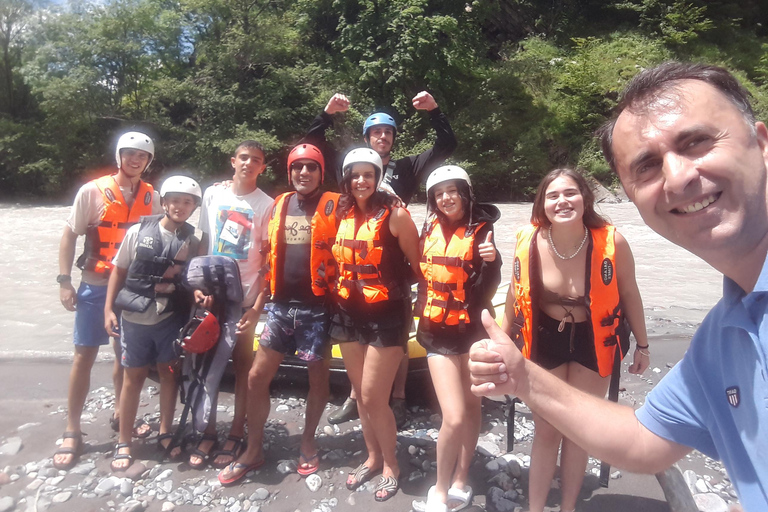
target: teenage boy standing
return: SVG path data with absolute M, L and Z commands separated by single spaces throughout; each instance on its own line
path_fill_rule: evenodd
M 157 438 L 158 447 L 173 459 L 180 455 L 182 449 L 172 445 L 172 426 L 177 394 L 178 357 L 173 343 L 187 319 L 191 303 L 189 293 L 180 286 L 180 278 L 187 261 L 196 251 L 197 240 L 194 236 L 194 227 L 186 222 L 202 200 L 201 188 L 193 179 L 183 176 L 173 176 L 165 180 L 161 189 L 161 201 L 165 213 L 141 218 L 141 223 L 130 228 L 114 259 L 114 268 L 109 281 L 104 312 L 106 332 L 111 336 L 120 336 L 125 379 L 120 402 L 121 425 L 118 442 L 111 465 L 113 472 L 123 472 L 132 464 L 131 449 L 132 425 L 137 413 L 141 390 L 151 365 L 157 366 L 160 383 L 160 432 Z M 115 308 L 122 310 L 119 335 Z
M 90 374 L 100 346 L 109 344 L 109 337 L 104 330 L 104 309 L 107 286 L 113 259 L 129 227 L 138 222 L 141 216 L 161 212 L 159 197 L 152 186 L 139 179 L 154 157 L 154 144 L 150 137 L 140 132 L 127 132 L 118 139 L 115 152 L 118 169 L 116 174 L 104 176 L 85 184 L 78 192 L 62 235 L 59 251 L 59 273 L 57 280 L 60 286 L 60 301 L 67 310 L 75 312 L 74 344 L 75 352 L 69 380 L 67 425 L 62 444 L 53 457 L 53 465 L 58 469 L 70 469 L 77 461 L 82 449 L 81 416 L 90 385 Z M 115 414 L 112 422 L 117 426 L 119 403 L 123 378 L 120 345 L 115 341 L 114 348 L 116 357 L 113 370 L 113 381 L 115 389 Z M 70 281 L 78 236 L 86 236 L 85 253 L 78 258 L 77 266 L 83 270 L 80 285 L 77 292 Z M 148 425 L 144 431 L 136 432 L 142 436 L 149 435 Z
M 257 187 L 257 178 L 266 168 L 264 148 L 258 141 L 246 140 L 238 145 L 230 160 L 234 173 L 230 186 L 211 186 L 205 192 L 198 226 L 202 232 L 200 254 L 227 255 L 238 262 L 244 294 L 243 314 L 237 325 L 237 338 L 232 355 L 235 377 L 235 411 L 229 436 L 222 449 L 212 454 L 213 467 L 222 468 L 230 464 L 238 457 L 243 443 L 248 389 L 248 373 L 253 363 L 253 344 L 255 327 L 259 319 L 263 305 L 255 303 L 261 287 L 257 285 L 260 270 L 263 264 L 262 247 L 267 239 L 267 228 L 273 199 Z M 201 468 L 206 462 L 205 456 L 213 449 L 216 442 L 216 403 L 212 407 L 209 422 L 200 443 L 190 457 L 189 464 L 195 468 Z M 197 290 L 194 299 L 205 308 L 211 308 L 213 298 Z

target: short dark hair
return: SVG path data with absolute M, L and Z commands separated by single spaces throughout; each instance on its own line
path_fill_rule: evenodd
M 547 189 L 551 182 L 560 177 L 566 177 L 572 179 L 576 184 L 583 198 L 584 207 L 584 211 L 582 219 L 585 226 L 589 228 L 598 228 L 609 224 L 607 220 L 595 211 L 594 206 L 595 201 L 594 194 L 583 175 L 574 169 L 568 168 L 558 168 L 549 172 L 541 181 L 537 189 L 532 210 L 531 219 L 531 224 L 540 227 L 548 227 L 552 224 L 546 215 L 544 206 Z
M 697 63 L 687 63 L 675 61 L 667 61 L 655 67 L 642 71 L 629 82 L 622 92 L 612 118 L 598 129 L 596 134 L 599 138 L 604 156 L 612 170 L 616 172 L 615 158 L 612 147 L 612 136 L 616 121 L 620 114 L 626 110 L 633 112 L 642 112 L 646 110 L 664 94 L 678 87 L 681 80 L 698 80 L 710 85 L 722 93 L 742 114 L 746 123 L 752 128 L 755 123 L 755 115 L 749 100 L 750 94 L 729 71 L 721 67 Z
M 240 150 L 246 148 L 259 150 L 261 153 L 263 158 L 266 159 L 266 152 L 264 146 L 256 140 L 244 140 L 237 146 L 232 156 L 236 156 Z

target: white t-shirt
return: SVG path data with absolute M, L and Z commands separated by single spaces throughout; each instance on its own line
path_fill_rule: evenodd
M 171 316 L 174 311 L 164 312 L 167 302 L 167 298 L 159 298 L 151 304 L 145 312 L 138 312 L 122 311 L 123 320 L 138 324 L 147 325 L 154 325 Z M 136 224 L 127 231 L 122 244 L 112 262 L 118 268 L 127 269 L 136 257 L 140 224 Z M 176 255 L 171 255 L 175 259 L 182 259 L 187 261 L 197 254 L 197 249 L 199 241 L 196 237 L 190 236 Z M 164 247 L 171 243 L 174 233 L 160 225 L 159 229 Z M 175 273 L 181 273 L 186 268 L 178 264 L 175 268 Z
M 76 195 L 67 224 L 74 233 L 79 236 L 85 235 L 88 227 L 96 226 L 100 223 L 105 207 L 102 193 L 93 181 L 82 186 Z M 82 281 L 91 285 L 106 286 L 108 282 L 108 276 L 91 271 L 82 271 Z M 152 201 L 152 214 L 158 214 L 163 212 L 158 192 L 155 190 Z M 120 187 L 123 197 L 132 206 L 134 198 L 130 187 Z
M 199 229 L 208 236 L 207 254 L 228 256 L 237 261 L 243 286 L 244 298 L 243 307 L 250 307 L 254 304 L 259 291 L 255 285 L 264 260 L 260 252 L 264 242 L 268 239 L 268 224 L 274 199 L 258 188 L 249 194 L 238 196 L 228 187 L 214 185 L 205 190 L 199 221 Z

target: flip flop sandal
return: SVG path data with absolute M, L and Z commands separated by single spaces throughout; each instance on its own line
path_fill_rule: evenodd
M 319 468 L 319 452 L 315 452 L 314 456 L 308 457 L 304 453 L 300 451 L 299 463 L 297 467 L 297 473 L 302 476 L 308 476 L 317 472 Z M 312 464 L 309 462 L 316 460 L 317 462 L 316 464 Z M 302 467 L 303 464 L 306 467 Z M 304 461 L 302 464 L 302 460 Z
M 396 478 L 391 476 L 387 477 L 382 476 L 381 479 L 374 490 L 374 497 L 377 502 L 383 502 L 393 497 L 397 492 L 399 488 L 399 484 Z M 378 495 L 379 492 L 385 492 L 383 496 Z
M 189 466 L 195 469 L 200 469 L 206 466 L 209 460 L 210 454 L 218 447 L 218 439 L 216 434 L 212 434 L 204 433 L 197 443 L 196 447 L 189 452 L 190 459 L 188 461 Z M 200 445 L 206 441 L 214 441 L 207 452 L 200 449 Z M 190 461 L 192 455 L 199 457 L 202 461 L 200 463 L 194 464 Z
M 62 439 L 76 439 L 77 441 L 75 447 L 59 447 L 54 453 L 53 465 L 55 469 L 62 470 L 69 470 L 78 462 L 82 451 L 83 445 L 82 436 L 85 434 L 67 431 L 62 434 Z M 62 464 L 61 463 L 57 464 L 55 460 L 55 455 L 72 455 L 72 457 L 68 463 Z
M 222 477 L 223 470 L 218 475 L 219 482 L 224 486 L 230 486 L 241 480 L 246 474 L 253 470 L 257 469 L 263 465 L 265 461 L 265 458 L 264 458 L 251 464 L 245 464 L 234 461 L 226 467 L 230 473 L 230 477 L 226 478 Z M 240 472 L 235 474 L 235 470 Z
M 171 453 L 175 448 L 181 446 L 176 443 L 172 442 L 175 436 L 173 433 L 161 433 L 156 438 L 158 452 L 159 451 L 163 452 L 163 457 L 171 461 L 176 461 L 181 458 L 182 452 L 175 456 L 171 456 Z M 163 445 L 163 441 L 168 440 L 170 441 L 167 445 Z
M 138 438 L 143 439 L 148 437 L 152 434 L 152 430 L 149 424 L 143 419 L 140 418 L 135 422 L 132 434 L 134 438 Z M 140 427 L 149 427 L 144 430 L 140 430 Z
M 448 508 L 452 512 L 456 512 L 465 508 L 470 505 L 473 497 L 473 491 L 471 486 L 466 486 L 466 490 L 456 488 L 452 487 L 448 490 L 448 502 L 457 501 L 461 503 L 456 506 Z
M 347 489 L 351 491 L 355 490 L 375 476 L 380 470 L 373 471 L 362 462 L 358 467 L 348 474 L 346 485 Z M 350 483 L 350 477 L 353 479 Z
M 118 443 L 116 446 L 112 462 L 110 463 L 110 467 L 113 473 L 121 473 L 127 471 L 133 463 L 133 459 L 130 453 L 124 454 L 119 453 L 119 449 L 129 448 L 130 450 L 131 444 L 129 443 Z M 115 462 L 122 460 L 128 460 L 129 462 L 128 466 L 122 467 L 116 467 Z
M 211 464 L 214 468 L 221 469 L 226 468 L 236 460 L 242 452 L 242 449 L 244 445 L 244 441 L 243 437 L 233 436 L 235 435 L 229 435 L 226 441 L 234 443 L 232 449 L 221 449 L 213 452 L 210 456 Z M 231 461 L 223 463 L 216 463 L 215 460 L 221 455 L 232 457 Z M 225 442 L 224 446 L 226 446 L 226 442 Z

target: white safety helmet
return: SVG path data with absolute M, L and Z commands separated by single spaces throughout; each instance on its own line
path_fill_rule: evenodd
M 118 168 L 121 168 L 121 162 L 120 151 L 123 149 L 137 149 L 147 152 L 150 156 L 147 166 L 148 168 L 151 163 L 155 154 L 154 144 L 151 138 L 144 133 L 132 131 L 124 134 L 119 138 L 116 147 L 115 156 Z
M 378 172 L 376 187 L 378 189 L 383 180 L 383 165 L 380 155 L 370 148 L 358 148 L 352 150 L 345 156 L 342 167 L 343 171 L 343 176 L 346 177 L 349 173 L 353 164 L 360 163 L 368 163 L 373 165 Z
M 193 179 L 186 176 L 171 176 L 164 181 L 161 188 L 160 193 L 161 198 L 165 198 L 168 193 L 182 193 L 194 196 L 198 205 L 202 202 L 202 194 L 200 185 Z
M 455 180 L 463 180 L 468 184 L 471 190 L 472 185 L 468 173 L 461 167 L 454 165 L 447 165 L 436 168 L 428 177 L 426 183 L 427 195 L 429 196 L 431 189 L 438 184 L 448 181 Z

